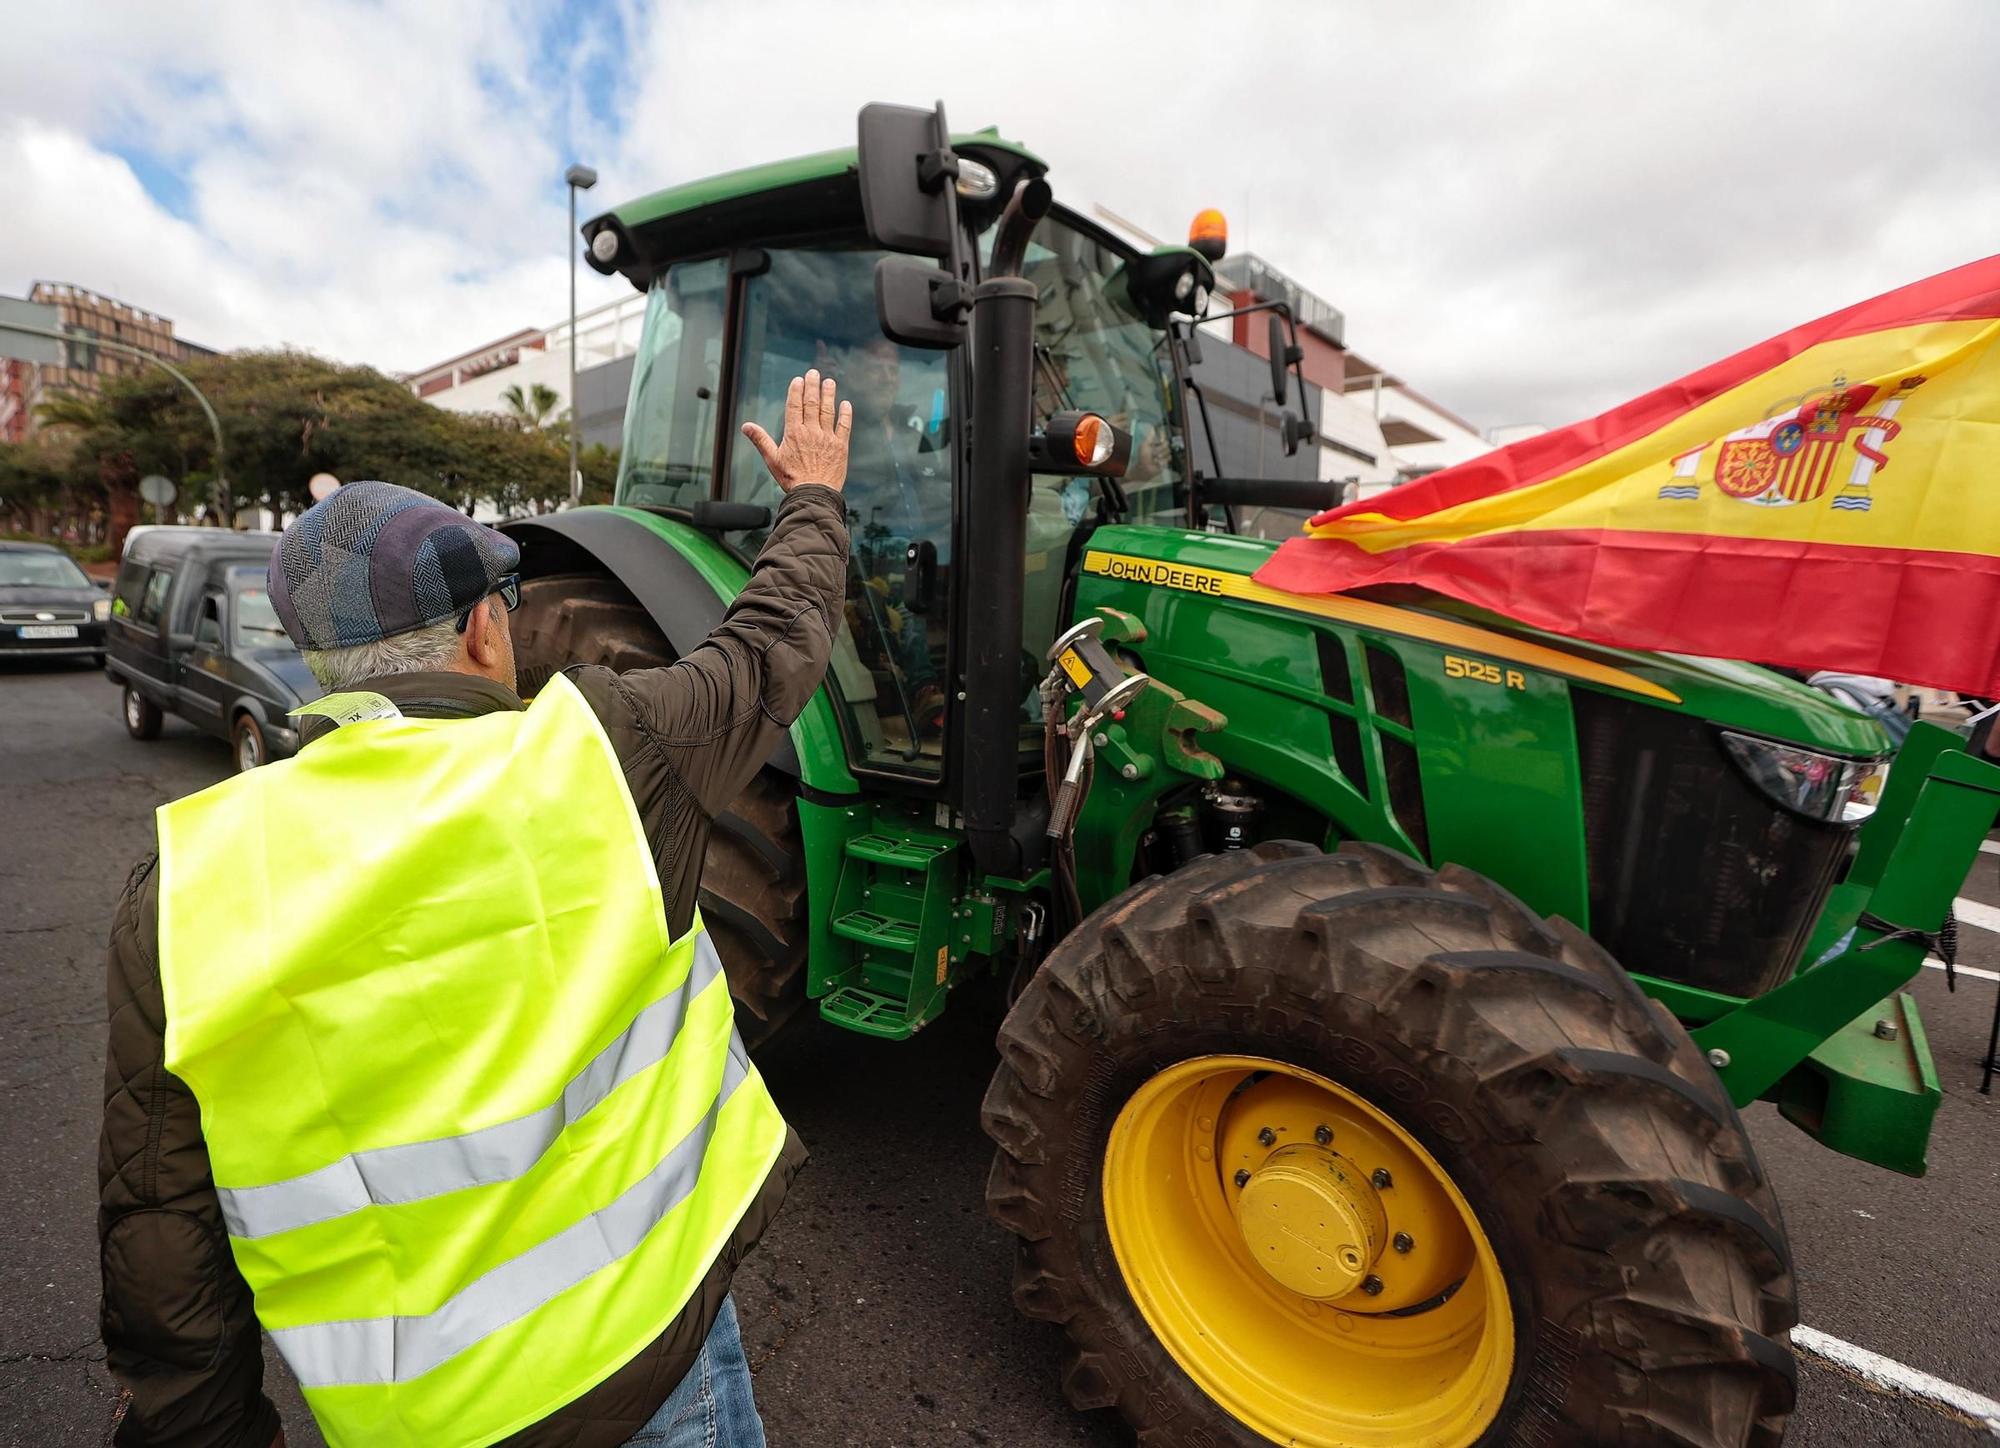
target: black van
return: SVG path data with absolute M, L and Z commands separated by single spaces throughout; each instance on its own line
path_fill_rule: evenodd
M 287 712 L 319 692 L 298 652 L 283 631 L 265 591 L 265 570 L 277 534 L 179 527 L 150 529 L 130 539 L 117 577 L 106 636 L 106 673 L 124 689 L 124 722 L 134 738 L 148 741 L 159 736 L 165 712 L 177 713 L 201 729 L 230 741 L 240 770 L 295 751 L 298 739 Z

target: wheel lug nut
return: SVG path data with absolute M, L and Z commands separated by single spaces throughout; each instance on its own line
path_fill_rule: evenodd
M 1240 1189 L 1248 1184 L 1251 1175 L 1247 1169 L 1238 1169 L 1234 1175 L 1234 1183 Z
M 1322 1146 L 1329 1145 L 1333 1138 L 1333 1133 L 1331 1128 L 1323 1123 L 1315 1127 L 1315 1141 Z
M 1413 1238 L 1407 1233 L 1398 1232 L 1392 1240 L 1393 1249 L 1400 1254 L 1406 1254 L 1413 1250 L 1414 1244 Z
M 1273 1145 L 1275 1141 L 1275 1133 L 1272 1128 L 1267 1126 L 1259 1129 L 1257 1139 L 1260 1144 L 1266 1147 Z
M 1388 1189 L 1393 1186 L 1393 1178 L 1388 1169 L 1378 1167 L 1371 1174 L 1372 1185 L 1379 1190 Z
M 1361 1288 L 1364 1293 L 1371 1296 L 1379 1295 L 1383 1290 L 1383 1283 L 1379 1277 L 1372 1274 L 1364 1278 Z

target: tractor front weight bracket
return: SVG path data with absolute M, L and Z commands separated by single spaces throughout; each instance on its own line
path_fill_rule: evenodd
M 1920 1056 L 1917 1077 L 1936 1089 L 1912 1001 L 1906 1010 L 1892 998 L 1924 967 L 1968 867 L 2000 812 L 2000 769 L 1955 747 L 1912 735 L 1919 748 L 1898 761 L 1897 770 L 1923 771 L 1914 789 L 1907 774 L 1888 809 L 1907 810 L 1905 818 L 1871 822 L 1863 853 L 1875 846 L 1869 879 L 1861 880 L 1863 898 L 1849 901 L 1855 923 L 1816 962 L 1811 960 L 1787 982 L 1700 1025 L 1692 1034 L 1739 1107 L 1771 1093 L 1796 1069 L 1813 1059 L 1822 1075 L 1845 1075 L 1865 1059 L 1835 1041 L 1844 1034 L 1872 1033 L 1878 1018 L 1888 1023 L 1881 1040 L 1901 1040 Z M 1874 1150 L 1840 1148 L 1887 1164 L 1894 1147 L 1885 1141 Z

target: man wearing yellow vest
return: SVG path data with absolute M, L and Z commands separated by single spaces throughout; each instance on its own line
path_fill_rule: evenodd
M 109 976 L 111 1031 L 100 1167 L 104 1337 L 111 1369 L 131 1395 L 115 1442 L 160 1448 L 265 1448 L 284 1439 L 263 1388 L 259 1325 L 272 1337 L 334 1448 L 763 1445 L 728 1283 L 805 1157 L 736 1038 L 728 985 L 694 904 L 709 823 L 747 783 L 820 682 L 839 617 L 847 541 L 842 496 L 852 412 L 815 372 L 793 382 L 780 441 L 744 427 L 786 496 L 748 582 L 713 635 L 671 667 L 620 674 L 588 667 L 557 675 L 526 705 L 518 696 L 507 612 L 518 597 L 516 545 L 430 498 L 381 482 L 342 487 L 287 527 L 272 555 L 270 596 L 328 694 L 306 712 L 301 753 L 160 809 L 157 854 L 135 870 L 114 923 Z

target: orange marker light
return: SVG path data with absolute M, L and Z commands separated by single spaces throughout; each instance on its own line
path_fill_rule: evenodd
M 1190 226 L 1188 241 L 1190 247 L 1212 262 L 1219 260 L 1226 254 L 1228 235 L 1226 218 L 1219 209 L 1210 208 L 1197 213 Z
M 1114 437 L 1110 424 L 1100 416 L 1088 413 L 1079 422 L 1074 433 L 1072 446 L 1076 460 L 1080 465 L 1094 466 L 1104 463 L 1113 451 Z

